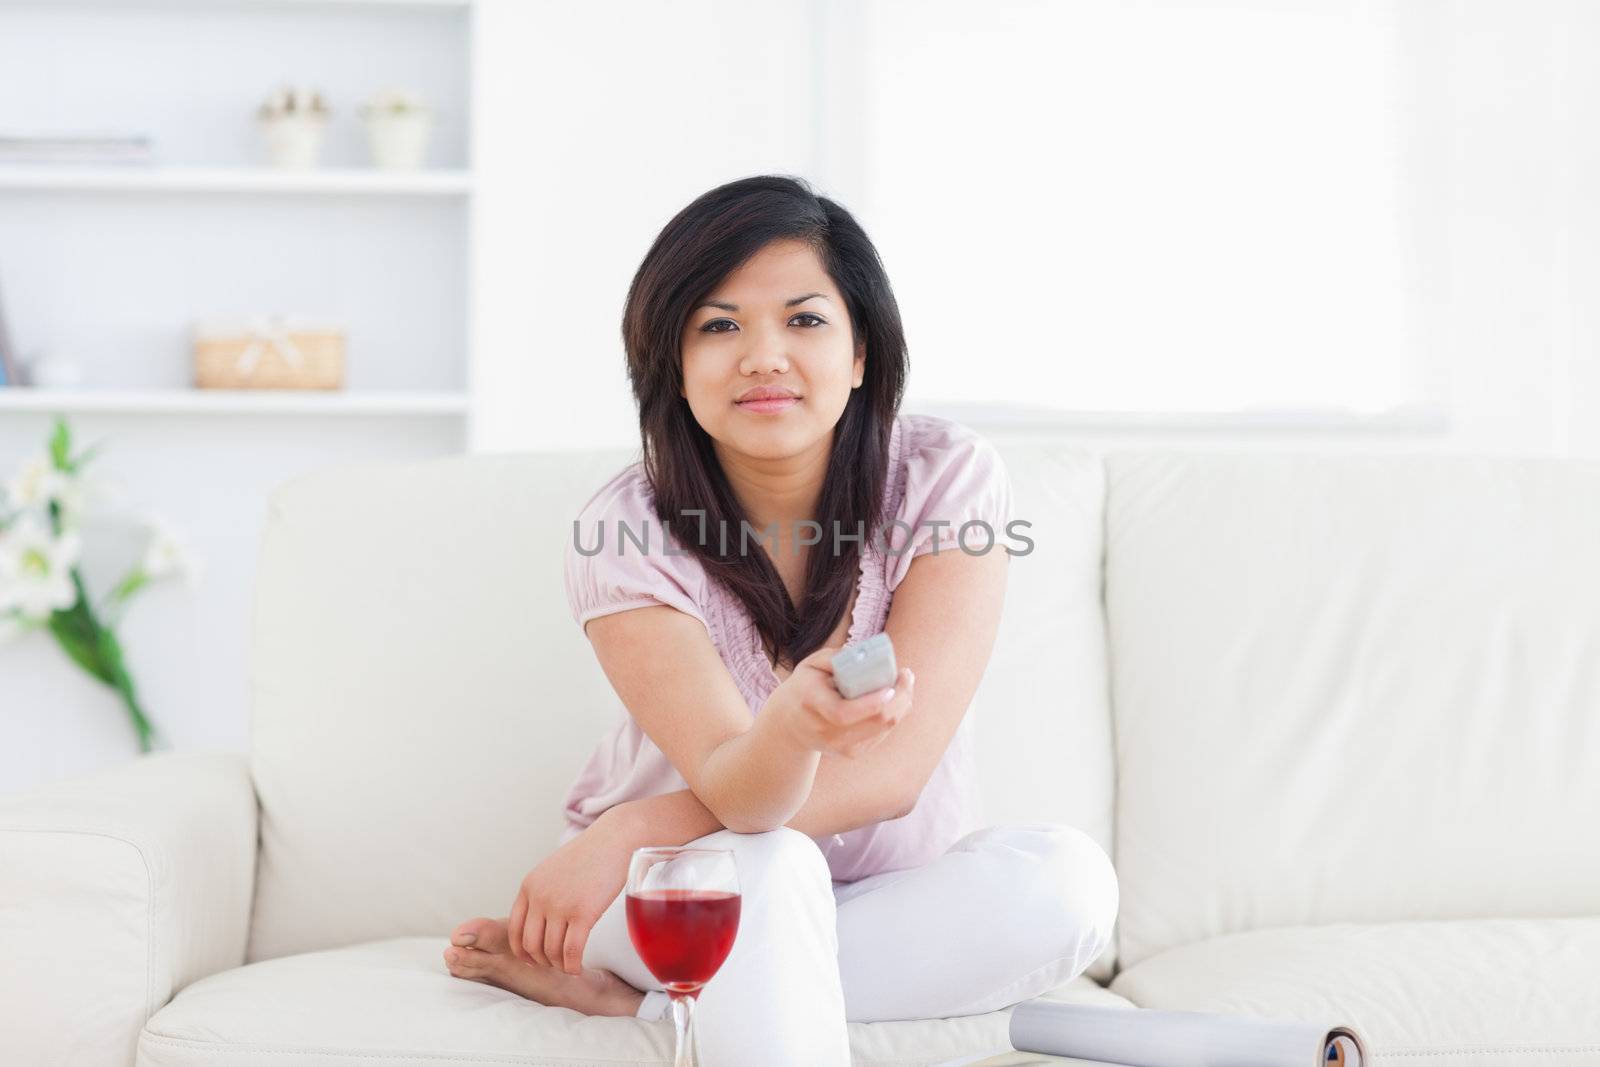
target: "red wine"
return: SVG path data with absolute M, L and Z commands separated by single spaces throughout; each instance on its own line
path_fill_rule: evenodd
M 739 923 L 741 899 L 738 893 L 698 890 L 666 889 L 627 894 L 626 911 L 630 938 L 645 965 L 668 990 L 694 993 L 714 975 L 731 951 Z

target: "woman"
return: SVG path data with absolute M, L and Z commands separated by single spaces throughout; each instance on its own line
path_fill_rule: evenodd
M 1034 996 L 1083 971 L 1109 943 L 1119 894 L 1106 854 L 1081 830 L 1050 825 L 979 828 L 970 721 L 965 713 L 994 644 L 1007 577 L 1011 484 L 994 448 L 950 419 L 898 413 L 908 364 L 898 310 L 876 251 L 850 213 L 790 176 L 762 176 L 731 182 L 700 196 L 667 224 L 635 273 L 622 326 L 645 456 L 602 486 L 584 507 L 566 556 L 570 606 L 627 711 L 572 786 L 563 843 L 525 877 L 507 920 L 471 919 L 458 927 L 444 956 L 451 973 L 585 1013 L 660 1018 L 668 1000 L 629 943 L 621 890 L 634 848 L 689 843 L 734 850 L 744 899 L 733 953 L 699 997 L 696 1028 L 707 1065 L 849 1065 L 845 1022 L 982 1014 Z M 888 631 L 902 669 L 893 686 L 847 701 L 834 689 L 828 660 L 841 645 Z

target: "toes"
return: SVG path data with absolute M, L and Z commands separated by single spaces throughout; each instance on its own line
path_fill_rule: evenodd
M 457 946 L 472 946 L 488 952 L 507 952 L 509 948 L 505 919 L 480 918 L 466 920 L 452 932 L 451 943 Z
M 495 958 L 493 954 L 466 947 L 453 947 L 446 950 L 443 955 L 447 967 L 453 975 L 464 977 L 478 976 L 486 972 L 492 965 Z

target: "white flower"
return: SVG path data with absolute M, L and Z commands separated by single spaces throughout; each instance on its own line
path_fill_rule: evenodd
M 53 535 L 48 524 L 31 512 L 25 512 L 0 534 L 0 613 L 19 608 L 24 619 L 42 619 L 55 610 L 71 608 L 78 598 L 71 576 L 71 569 L 79 560 L 82 540 L 76 531 L 68 530 L 58 537 Z
M 63 472 L 56 469 L 48 456 L 41 454 L 26 460 L 17 474 L 5 483 L 6 496 L 12 506 L 18 508 L 46 508 L 51 500 L 57 499 L 67 494 L 71 479 Z
M 57 506 L 60 524 L 64 528 L 76 527 L 80 522 L 87 506 L 98 498 L 104 498 L 103 487 L 98 480 L 57 470 L 47 456 L 40 455 L 26 461 L 17 474 L 4 485 L 3 494 L 10 508 L 19 511 L 35 510 L 45 515 L 53 501 Z
M 198 582 L 200 568 L 186 542 L 168 522 L 158 516 L 146 513 L 143 520 L 151 527 L 152 535 L 147 545 L 140 567 L 147 577 L 152 580 L 181 573 L 190 589 Z
M 56 496 L 59 509 L 59 521 L 63 530 L 74 528 L 80 525 L 89 496 L 87 481 L 77 477 L 67 477 Z

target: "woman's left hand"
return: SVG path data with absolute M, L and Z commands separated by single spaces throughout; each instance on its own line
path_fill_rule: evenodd
M 573 839 L 558 848 L 524 877 L 508 917 L 507 932 L 512 953 L 524 962 L 551 966 L 574 975 L 581 973 L 584 948 L 592 928 L 624 887 L 633 845 L 630 835 L 623 831 L 621 813 L 611 808 Z

